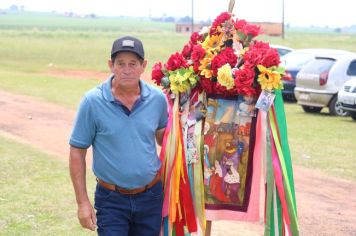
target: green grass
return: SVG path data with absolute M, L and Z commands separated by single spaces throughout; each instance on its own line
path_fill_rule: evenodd
M 149 69 L 157 60 L 166 60 L 174 51 L 180 51 L 189 36 L 181 34 L 177 35 L 164 32 L 156 33 L 116 32 L 83 32 L 61 31 L 28 31 L 0 30 L 0 70 L 5 71 L 20 71 L 29 73 L 46 71 L 50 69 L 70 70 L 68 69 L 102 71 L 108 71 L 107 62 L 110 56 L 112 42 L 118 37 L 128 34 L 141 38 L 145 45 L 147 59 L 149 63 Z
M 285 105 L 289 139 L 289 143 L 294 164 L 304 166 L 313 169 L 319 169 L 331 176 L 336 176 L 351 180 L 356 181 L 356 147 L 355 143 L 356 137 L 356 122 L 349 117 L 342 117 L 330 116 L 326 108 L 319 114 L 308 114 L 303 111 L 301 107 L 296 104 L 286 103 Z
M 68 168 L 66 163 L 23 144 L 20 144 L 10 139 L 0 136 L 0 184 L 1 188 L 0 195 L 0 235 L 91 235 L 88 231 L 81 228 L 76 216 L 76 205 L 74 192 L 70 180 Z M 89 175 L 88 187 L 92 199 L 95 181 L 91 172 Z
M 327 33 L 314 33 L 287 31 L 284 39 L 278 37 L 274 37 L 262 36 L 261 39 L 268 41 L 272 43 L 279 44 L 291 47 L 296 49 L 301 48 L 329 48 L 347 50 L 356 53 L 356 34 L 349 34 Z
M 90 18 L 68 17 L 59 14 L 53 13 L 25 12 L 15 13 L 0 14 L 0 29 L 32 30 L 51 30 L 49 31 L 58 30 L 81 31 L 121 32 L 130 31 L 144 32 L 167 31 L 173 32 L 175 29 L 174 23 L 151 22 L 146 18 L 136 19 L 138 18 L 120 17 L 98 17 L 94 19 Z

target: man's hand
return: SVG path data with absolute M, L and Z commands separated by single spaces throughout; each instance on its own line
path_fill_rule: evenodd
M 78 208 L 78 218 L 82 227 L 95 231 L 96 227 L 96 218 L 94 210 L 89 200 L 86 188 L 86 165 L 85 158 L 87 150 L 85 149 L 78 148 L 71 146 L 70 149 L 69 165 L 71 178 L 73 185 L 75 191 Z
M 77 211 L 79 221 L 83 228 L 85 228 L 95 231 L 96 227 L 96 217 L 95 212 L 90 202 L 86 202 L 84 203 L 78 204 L 78 213 Z

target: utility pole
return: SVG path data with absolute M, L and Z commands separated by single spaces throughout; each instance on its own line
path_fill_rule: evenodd
M 284 4 L 284 0 L 282 0 L 282 39 L 285 39 L 285 26 L 284 11 L 284 7 L 285 9 Z
M 195 32 L 194 31 L 194 0 L 192 0 L 192 4 L 191 9 L 192 9 L 191 16 L 191 33 Z

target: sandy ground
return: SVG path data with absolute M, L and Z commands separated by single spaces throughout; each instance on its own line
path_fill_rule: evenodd
M 356 183 L 334 178 L 318 171 L 303 168 L 298 166 L 294 166 L 294 171 L 298 211 L 300 231 L 300 235 L 356 235 Z M 75 114 L 75 111 L 66 109 L 59 106 L 39 101 L 29 97 L 21 95 L 15 95 L 4 91 L 0 91 L 0 134 L 14 138 L 18 141 L 29 144 L 46 152 L 55 155 L 64 161 L 68 160 L 68 139 Z M 263 223 L 257 223 L 236 222 L 228 221 L 215 221 L 212 225 L 212 231 L 211 235 L 221 235 L 225 236 L 242 235 L 263 235 Z

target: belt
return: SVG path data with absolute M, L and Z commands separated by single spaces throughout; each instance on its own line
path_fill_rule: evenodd
M 144 192 L 148 189 L 154 186 L 161 178 L 160 174 L 157 173 L 153 180 L 145 186 L 143 187 L 132 189 L 126 189 L 113 184 L 107 183 L 106 182 L 102 180 L 97 178 L 96 181 L 97 179 L 98 184 L 105 188 L 109 190 L 118 192 L 122 194 L 128 195 L 132 195 Z

